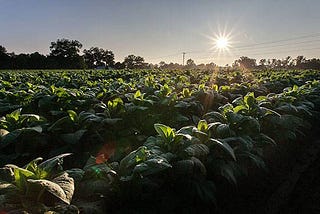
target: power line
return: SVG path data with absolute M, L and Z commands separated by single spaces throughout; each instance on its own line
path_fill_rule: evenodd
M 272 49 L 272 48 L 288 46 L 293 45 L 297 46 L 299 44 L 303 44 L 319 42 L 320 40 L 318 39 L 314 40 L 298 41 L 302 39 L 320 37 L 320 31 L 319 33 L 315 33 L 296 37 L 289 38 L 287 39 L 283 39 L 271 41 L 258 43 L 254 44 L 244 45 L 236 47 L 236 46 L 229 49 L 235 49 L 235 51 L 241 51 L 241 50 L 247 54 L 248 54 L 247 50 L 248 51 L 256 49 L 262 50 L 260 49 Z M 183 55 L 183 65 L 184 63 L 185 54 L 204 53 L 212 53 L 212 51 L 196 50 L 192 51 L 186 51 L 182 53 Z M 148 60 L 154 60 L 166 58 L 166 57 L 177 56 L 181 54 L 181 51 L 180 53 L 176 53 L 168 55 L 161 56 L 156 58 L 152 58 Z M 284 52 L 291 51 L 299 51 L 310 50 L 319 49 L 317 48 L 313 48 L 309 49 L 288 50 Z M 275 52 L 264 53 L 258 52 L 260 53 L 250 53 L 253 55 L 261 55 L 265 54 L 274 53 Z M 267 46 L 265 46 L 269 44 L 275 44 L 277 45 Z M 282 53 L 285 51 L 278 51 L 275 53 Z M 289 42 L 288 44 L 288 41 L 294 41 L 297 40 L 297 42 Z M 282 41 L 287 43 L 282 44 L 281 45 Z M 276 44 L 277 43 L 281 43 L 280 44 Z M 261 47 L 258 46 L 263 46 Z M 240 56 L 242 55 L 237 55 Z
M 305 44 L 309 43 L 320 42 L 320 38 L 319 40 L 315 40 L 305 41 L 292 43 L 282 44 L 270 46 L 262 47 L 255 47 L 239 48 L 235 48 L 239 50 L 254 49 L 262 49 L 266 48 L 279 47 L 290 45 Z
M 260 52 L 262 51 L 256 52 L 256 50 L 254 49 L 265 50 L 263 51 L 268 51 L 268 49 L 271 51 L 273 49 L 277 47 L 282 47 L 291 45 L 295 45 L 295 47 L 290 47 L 282 48 L 280 52 L 281 53 L 292 51 L 311 50 L 316 49 L 318 48 L 305 49 L 305 47 L 312 45 L 313 48 L 315 44 L 313 43 L 318 42 L 320 41 L 320 40 L 308 40 L 310 41 L 305 41 L 293 43 L 282 44 L 264 47 L 256 47 L 243 49 L 239 49 L 235 48 L 233 51 L 244 53 L 239 55 L 239 56 L 243 55 L 247 55 L 249 54 L 254 55 L 262 53 Z M 297 48 L 297 45 L 300 44 L 305 44 L 307 43 L 311 43 L 313 44 L 308 44 L 304 46 L 304 49 L 291 50 L 293 49 L 291 48 Z M 201 52 L 199 51 L 195 52 L 186 52 L 190 54 L 197 53 L 207 54 L 209 53 L 213 54 L 213 52 L 207 51 L 204 52 L 204 51 Z M 279 52 L 277 49 L 276 53 L 280 53 Z M 271 53 L 275 53 L 275 52 L 269 52 L 268 54 Z M 255 51 L 255 52 L 252 53 L 251 51 Z M 232 50 L 229 51 L 232 52 Z M 232 49 L 234 48 L 229 48 Z M 216 51 L 215 53 L 217 53 Z
M 240 48 L 249 47 L 262 45 L 269 44 L 277 43 L 282 42 L 290 41 L 299 40 L 303 38 L 310 38 L 319 37 L 320 35 L 320 33 L 314 33 L 316 34 L 312 34 L 298 37 L 293 37 L 291 38 L 278 40 L 265 42 L 253 44 L 246 45 L 240 46 L 237 47 Z
M 287 53 L 289 51 L 301 51 L 316 50 L 320 50 L 320 47 L 316 47 L 314 48 L 301 49 L 297 49 L 282 51 L 277 51 L 276 54 L 281 53 Z M 275 54 L 275 52 L 273 51 L 271 52 L 259 52 L 248 54 L 249 55 L 254 55 L 258 56 L 270 54 Z M 230 57 L 240 57 L 244 55 L 245 54 L 235 54 Z M 201 60 L 212 60 L 212 57 L 208 58 L 198 58 Z
M 252 48 L 256 46 L 263 46 L 264 45 L 277 43 L 290 41 L 299 40 L 305 38 L 309 38 L 320 37 L 320 32 L 318 33 L 316 33 L 302 36 L 289 38 L 287 39 L 276 40 L 272 41 L 264 42 L 253 44 L 244 45 L 240 46 L 236 46 L 232 48 L 242 49 L 247 48 Z M 195 53 L 210 52 L 208 51 L 200 50 L 196 50 L 194 51 L 189 51 L 186 53 Z M 280 45 L 283 46 L 284 46 L 284 44 Z M 302 41 L 305 42 L 307 41 Z M 316 41 L 318 41 L 317 39 Z M 292 44 L 294 44 L 293 42 Z M 274 47 L 276 47 L 275 45 Z M 259 47 L 255 47 L 257 48 Z

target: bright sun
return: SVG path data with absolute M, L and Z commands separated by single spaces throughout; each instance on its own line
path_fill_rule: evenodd
M 229 42 L 227 38 L 225 37 L 220 37 L 216 39 L 216 47 L 219 49 L 227 49 L 229 46 Z

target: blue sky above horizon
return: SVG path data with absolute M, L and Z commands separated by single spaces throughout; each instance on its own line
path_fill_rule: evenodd
M 289 55 L 293 57 L 303 55 L 309 58 L 314 57 L 319 57 L 320 49 L 320 0 L 268 0 L 227 0 L 223 1 L 213 0 L 160 0 L 109 0 L 105 1 L 99 0 L 86 1 L 82 0 L 0 0 L 0 45 L 4 45 L 9 52 L 22 53 L 31 53 L 37 51 L 43 54 L 48 54 L 50 43 L 60 38 L 76 39 L 83 44 L 83 50 L 95 46 L 112 50 L 115 54 L 117 61 L 122 61 L 124 57 L 130 54 L 140 55 L 148 62 L 157 63 L 161 61 L 182 63 L 182 52 L 187 52 L 186 59 L 191 58 L 198 64 L 212 62 L 222 65 L 232 62 L 240 56 L 244 55 L 255 58 L 283 58 Z M 228 51 L 221 53 L 213 49 L 214 43 L 211 38 L 224 32 L 229 35 L 231 46 Z

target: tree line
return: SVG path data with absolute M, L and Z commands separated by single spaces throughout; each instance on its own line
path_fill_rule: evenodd
M 307 59 L 306 57 L 302 56 L 298 56 L 295 58 L 290 57 L 292 56 L 287 56 L 286 58 L 282 59 L 260 59 L 258 63 L 255 59 L 244 56 L 242 56 L 232 64 L 232 67 L 235 67 L 245 69 L 320 69 L 320 59 L 315 58 Z
M 123 62 L 115 62 L 114 53 L 110 50 L 97 47 L 92 47 L 89 49 L 84 49 L 81 56 L 80 53 L 83 46 L 78 40 L 60 39 L 50 44 L 50 52 L 47 56 L 36 52 L 29 54 L 22 53 L 17 55 L 14 53 L 7 52 L 6 48 L 0 45 L 0 69 L 84 69 L 105 68 L 122 69 L 126 68 L 133 69 L 149 68 L 172 69 L 190 69 L 213 70 L 217 65 L 213 62 L 206 64 L 197 64 L 191 59 L 186 60 L 186 65 L 182 65 L 177 63 L 167 63 L 163 61 L 157 64 L 146 63 L 143 57 L 137 56 L 131 54 L 124 58 Z M 290 69 L 294 68 L 299 69 L 320 69 L 320 59 L 315 58 L 307 59 L 303 56 L 297 56 L 295 59 L 289 56 L 283 59 L 260 59 L 259 63 L 257 60 L 246 56 L 242 56 L 231 65 L 226 65 L 225 67 L 231 68 L 250 69 Z
M 112 68 L 119 69 L 128 68 L 132 69 L 137 68 L 145 68 L 149 65 L 144 62 L 144 58 L 140 56 L 128 55 L 123 62 L 115 62 L 114 53 L 110 50 L 97 47 L 92 47 L 89 49 L 84 49 L 81 56 L 80 53 L 82 45 L 78 40 L 59 39 L 55 42 L 51 42 L 50 48 L 50 52 L 47 56 L 36 52 L 29 54 L 22 53 L 17 55 L 14 53 L 8 53 L 5 47 L 0 45 L 0 69 L 81 69 L 90 68 L 88 69 L 97 68 Z

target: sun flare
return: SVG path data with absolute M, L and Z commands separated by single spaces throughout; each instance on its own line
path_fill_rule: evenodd
M 221 37 L 216 40 L 216 44 L 217 48 L 221 49 L 225 49 L 229 46 L 229 42 L 227 38 L 223 37 Z
M 215 60 L 220 62 L 225 61 L 229 58 L 234 57 L 234 52 L 235 50 L 233 45 L 235 44 L 236 33 L 235 33 L 233 27 L 232 29 L 228 29 L 226 25 L 223 29 L 221 29 L 219 23 L 216 30 L 211 30 L 210 34 L 204 36 L 208 38 L 208 45 L 210 45 L 210 59 L 214 58 Z
M 227 49 L 229 46 L 229 40 L 225 37 L 221 37 L 217 38 L 215 42 L 216 42 L 216 47 L 219 49 Z

